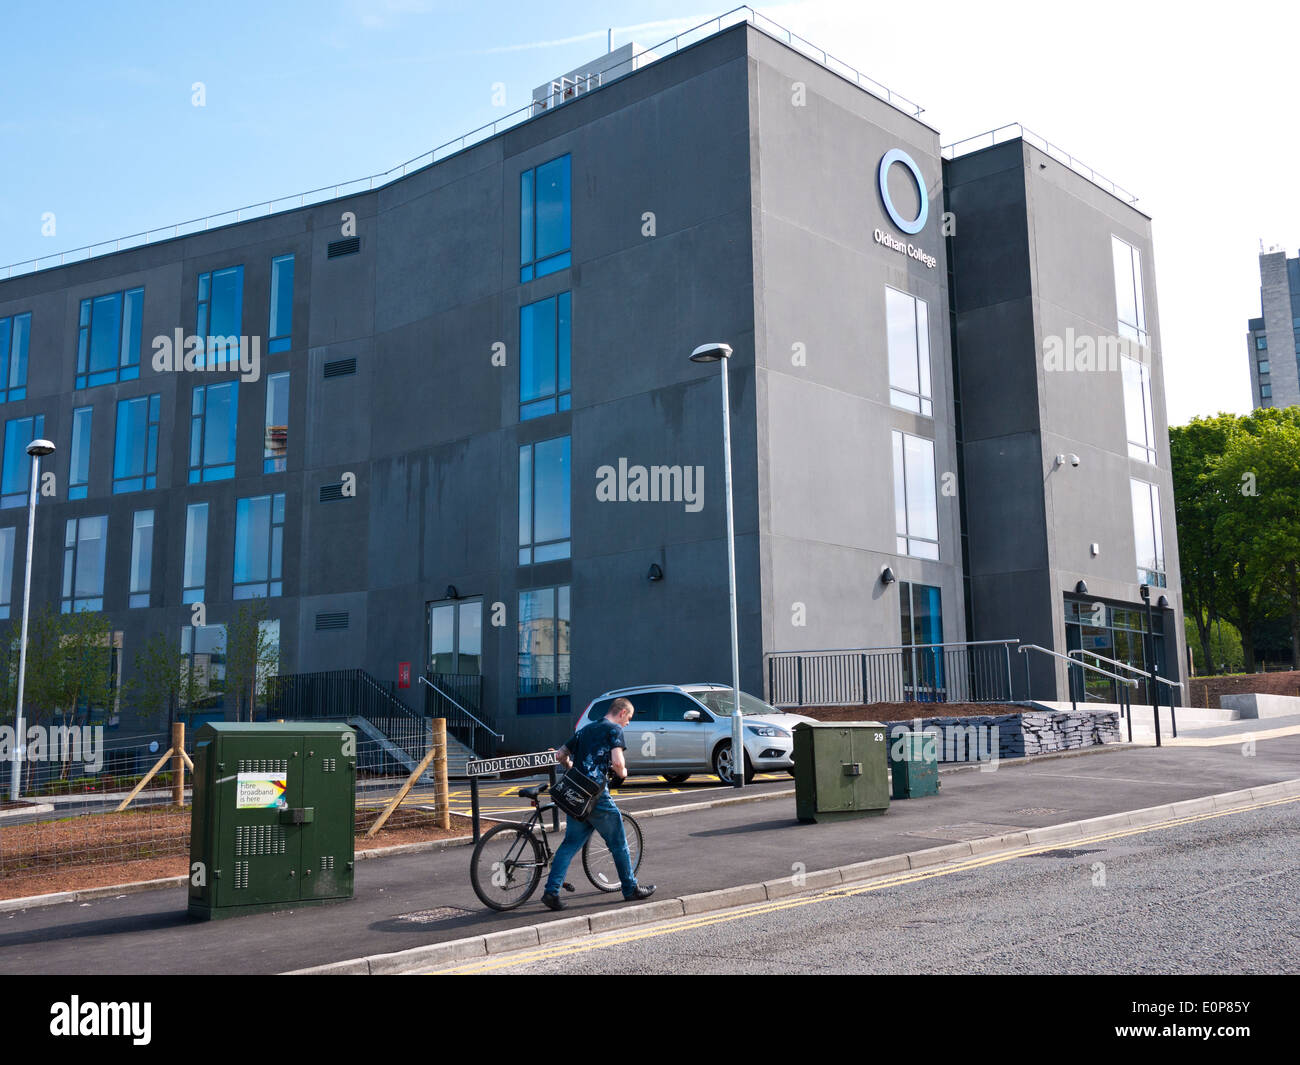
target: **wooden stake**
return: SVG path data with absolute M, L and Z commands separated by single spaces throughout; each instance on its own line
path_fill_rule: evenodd
M 433 760 L 438 750 L 437 746 L 431 746 L 429 751 L 398 792 L 385 808 L 378 819 L 367 831 L 366 837 L 371 838 L 381 829 L 393 812 L 401 803 L 419 778 L 426 771 Z
M 175 753 L 172 761 L 173 783 L 172 793 L 174 806 L 184 807 L 184 765 L 185 761 L 184 742 L 185 725 L 179 721 L 172 724 L 172 749 Z
M 450 830 L 450 808 L 448 774 L 446 727 L 446 718 L 435 718 L 433 722 L 433 745 L 437 753 L 434 764 L 435 778 L 435 800 L 440 826 L 443 830 Z
M 139 793 L 173 755 L 173 751 L 169 748 L 114 811 L 123 812 Z

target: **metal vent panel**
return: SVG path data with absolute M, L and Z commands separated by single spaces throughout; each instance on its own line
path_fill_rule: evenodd
M 356 374 L 357 362 L 355 356 L 324 363 L 323 376 L 326 379 Z
M 359 251 L 360 237 L 351 237 L 328 243 L 327 254 L 330 259 L 353 254 Z
M 338 482 L 322 485 L 319 490 L 319 502 L 338 501 L 346 498 L 343 493 L 343 482 Z
M 343 630 L 349 628 L 349 612 L 321 612 L 316 614 L 315 627 L 316 631 Z M 334 759 L 326 759 L 327 771 L 333 769 Z

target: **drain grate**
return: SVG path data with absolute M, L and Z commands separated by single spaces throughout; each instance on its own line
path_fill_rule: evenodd
M 470 915 L 473 911 L 455 907 L 443 907 L 435 909 L 419 911 L 396 915 L 394 919 L 419 924 L 429 924 Z
M 1026 808 L 1017 810 L 1011 812 L 1016 815 L 1039 816 L 1053 815 L 1061 813 L 1061 810 L 1052 808 Z
M 1043 852 L 1036 857 L 1059 858 L 1076 858 L 1081 856 L 1099 853 L 1099 849 L 1059 849 L 1055 850 Z

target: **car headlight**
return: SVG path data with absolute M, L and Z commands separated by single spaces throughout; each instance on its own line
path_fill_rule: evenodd
M 777 727 L 768 725 L 747 725 L 746 727 L 752 734 L 763 737 L 780 738 L 789 738 L 791 733 Z

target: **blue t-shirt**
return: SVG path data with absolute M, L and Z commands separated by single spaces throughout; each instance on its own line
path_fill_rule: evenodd
M 591 779 L 604 783 L 611 765 L 613 750 L 617 748 L 627 749 L 622 728 L 607 719 L 603 718 L 580 729 L 564 745 L 578 770 Z

